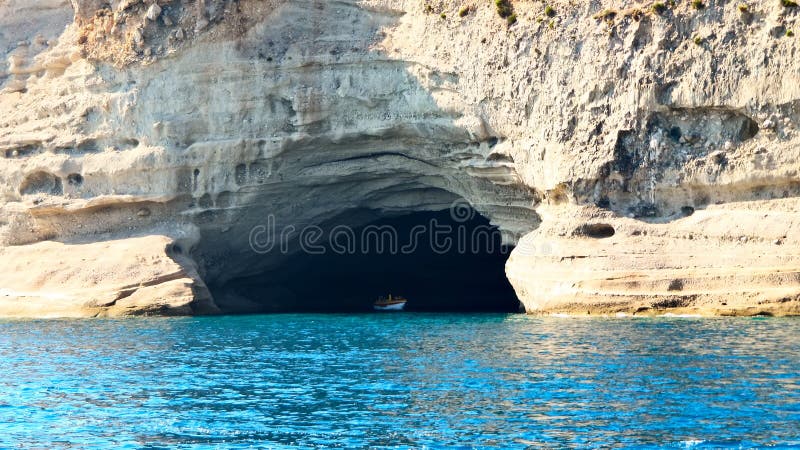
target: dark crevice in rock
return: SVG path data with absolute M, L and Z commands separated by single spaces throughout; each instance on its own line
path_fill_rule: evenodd
M 67 180 L 69 185 L 78 186 L 82 185 L 83 183 L 83 176 L 77 173 L 73 173 L 68 175 Z
M 703 107 L 699 108 L 676 108 L 663 112 L 653 113 L 647 122 L 646 128 L 650 134 L 659 131 L 666 132 L 675 144 L 684 144 L 688 148 L 699 143 L 704 144 L 704 147 L 712 146 L 717 147 L 726 142 L 734 144 L 741 143 L 753 138 L 759 132 L 759 126 L 755 121 L 738 110 L 722 108 Z
M 101 150 L 99 145 L 97 141 L 92 139 L 83 141 L 76 146 L 76 151 L 80 153 L 96 153 Z
M 582 225 L 573 231 L 573 236 L 579 236 L 599 239 L 612 237 L 615 233 L 614 227 L 608 224 L 596 223 L 586 224 Z
M 63 194 L 63 187 L 61 179 L 57 176 L 51 173 L 42 171 L 38 171 L 27 176 L 19 187 L 19 191 L 21 195 L 40 194 L 44 194 L 59 195 Z
M 422 163 L 432 167 L 439 167 L 428 161 L 398 152 L 392 152 L 377 152 L 329 161 L 308 167 L 309 168 L 319 167 L 323 165 L 354 161 L 368 159 L 374 159 L 387 156 L 393 156 L 400 157 Z
M 605 172 L 616 171 L 626 179 L 630 178 L 634 172 L 641 164 L 641 157 L 637 152 L 629 150 L 633 145 L 635 135 L 633 130 L 622 130 L 618 133 L 614 151 L 614 160 L 605 168 Z
M 236 184 L 240 186 L 245 184 L 247 181 L 247 168 L 246 164 L 238 164 L 235 168 L 235 180 Z
M 36 153 L 41 153 L 42 149 L 41 145 L 35 145 L 31 144 L 29 145 L 24 145 L 16 147 L 8 148 L 4 150 L 4 157 L 9 158 L 25 157 Z
M 506 163 L 513 164 L 515 159 L 509 155 L 498 153 L 492 153 L 485 159 L 489 162 Z

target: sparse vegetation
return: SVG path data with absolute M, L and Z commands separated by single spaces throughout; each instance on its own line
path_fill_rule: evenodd
M 787 8 L 791 8 L 798 7 L 798 3 L 794 0 L 781 0 L 782 5 Z
M 548 5 L 546 5 L 544 9 L 544 14 L 548 17 L 552 17 L 556 15 L 556 11 L 555 10 L 552 6 Z
M 693 0 L 692 3 L 692 7 L 697 10 L 700 10 L 706 7 L 702 1 L 703 0 Z
M 434 12 L 433 8 L 430 4 L 426 4 L 425 7 L 425 11 L 427 14 L 431 14 Z
M 604 9 L 593 16 L 593 19 L 594 18 L 598 20 L 614 20 L 618 13 L 616 10 L 612 9 Z
M 464 7 L 460 9 L 458 14 L 460 18 L 461 17 L 464 17 L 468 15 L 470 11 L 470 7 Z
M 748 13 L 749 11 L 749 7 L 747 4 L 743 3 L 742 3 L 738 5 L 738 10 L 742 13 Z
M 446 13 L 442 12 L 440 15 L 441 20 L 442 19 L 446 19 L 447 15 L 446 17 Z
M 787 29 L 786 32 L 786 36 L 788 37 L 792 37 L 794 36 L 794 32 L 790 29 Z
M 651 9 L 654 13 L 659 14 L 660 14 L 664 13 L 667 9 L 667 8 L 666 4 L 660 1 L 656 1 L 658 2 L 653 3 L 651 7 Z
M 495 0 L 495 3 L 499 16 L 503 18 L 507 18 L 513 14 L 514 14 L 513 6 L 510 4 L 509 0 Z
M 505 18 L 508 25 L 511 26 L 517 22 L 517 17 L 511 4 L 508 0 L 495 0 L 497 11 L 501 18 Z
M 699 36 L 695 36 L 693 40 L 695 44 L 695 45 L 700 46 L 703 44 L 704 40 L 703 38 Z

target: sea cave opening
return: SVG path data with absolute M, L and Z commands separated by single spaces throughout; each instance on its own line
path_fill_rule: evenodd
M 450 211 L 418 212 L 396 216 L 379 215 L 373 211 L 360 211 L 362 215 L 374 214 L 374 219 L 361 226 L 352 228 L 327 224 L 322 226 L 314 244 L 288 255 L 282 263 L 262 273 L 228 281 L 224 286 L 210 286 L 222 311 L 229 313 L 302 312 L 324 312 L 339 313 L 372 311 L 374 302 L 379 296 L 400 295 L 408 299 L 405 310 L 421 312 L 521 312 L 520 302 L 505 275 L 505 264 L 512 247 L 502 244 L 501 232 L 484 217 L 471 210 L 459 216 Z

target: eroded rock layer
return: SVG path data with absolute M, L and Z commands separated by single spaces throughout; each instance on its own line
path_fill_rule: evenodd
M 278 268 L 299 246 L 293 237 L 284 252 L 253 252 L 252 231 L 259 226 L 359 226 L 374 218 L 445 209 L 463 197 L 502 230 L 507 244 L 520 243 L 507 264 L 509 278 L 529 312 L 658 312 L 676 310 L 713 314 L 798 313 L 797 239 L 800 73 L 794 30 L 798 9 L 775 1 L 712 3 L 698 10 L 687 2 L 664 4 L 585 4 L 513 2 L 514 20 L 501 18 L 493 1 L 157 0 L 0 0 L 0 191 L 0 260 L 4 269 L 0 314 L 29 316 L 215 312 L 208 288 Z M 82 271 L 102 262 L 103 249 L 114 249 L 116 275 L 85 279 Z M 158 263 L 125 281 L 124 276 L 143 259 Z M 36 263 L 68 251 L 73 256 L 58 258 L 59 266 Z
M 676 219 L 668 225 L 652 224 L 629 218 L 622 218 L 594 207 L 564 211 L 560 208 L 542 208 L 544 221 L 540 228 L 522 239 L 508 262 L 507 275 L 517 289 L 517 293 L 529 311 L 581 315 L 591 314 L 656 315 L 667 313 L 701 315 L 800 315 L 798 296 L 800 288 L 799 256 L 795 250 L 799 242 L 800 216 L 794 203 L 774 201 L 767 205 L 762 202 L 746 202 L 710 206 L 687 217 Z

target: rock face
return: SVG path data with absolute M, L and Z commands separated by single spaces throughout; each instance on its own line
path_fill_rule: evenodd
M 507 274 L 528 310 L 575 315 L 604 314 L 655 315 L 665 313 L 701 315 L 799 315 L 797 293 L 800 288 L 798 258 L 792 249 L 798 244 L 800 217 L 792 202 L 768 201 L 712 205 L 687 217 L 674 219 L 668 224 L 648 223 L 632 218 L 621 218 L 596 207 L 572 208 L 540 207 L 544 220 L 539 229 L 521 239 L 507 265 Z
M 158 314 L 169 315 L 208 314 L 219 312 L 207 288 L 199 278 L 192 261 L 176 253 L 171 239 L 165 236 L 152 235 L 88 243 L 70 243 L 43 242 L 24 246 L 13 246 L 0 249 L 0 260 L 4 261 L 4 270 L 0 276 L 0 317 L 72 317 Z
M 273 220 L 277 228 L 299 224 L 360 226 L 372 217 L 441 210 L 463 197 L 504 232 L 505 242 L 517 245 L 506 271 L 528 312 L 660 313 L 668 310 L 714 314 L 799 313 L 798 244 L 800 62 L 795 58 L 797 9 L 770 2 L 710 4 L 698 11 L 683 1 L 656 13 L 650 5 L 552 4 L 547 15 L 539 2 L 513 2 L 517 22 L 509 26 L 489 2 L 354 0 L 336 2 L 320 0 L 72 0 L 0 1 L 0 132 L 0 262 L 0 315 L 32 316 L 152 313 L 192 314 L 216 312 L 210 291 L 223 293 L 232 282 L 277 268 L 298 246 L 297 238 L 288 239 L 286 252 L 264 255 L 252 250 L 252 229 Z

